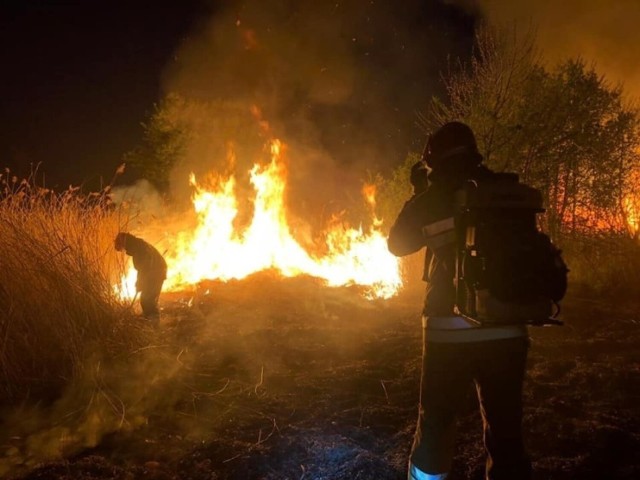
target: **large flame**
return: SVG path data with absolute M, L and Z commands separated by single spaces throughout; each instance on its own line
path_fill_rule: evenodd
M 382 222 L 375 215 L 375 185 L 365 185 L 363 192 L 372 213 L 372 226 L 367 229 L 350 227 L 337 220 L 326 230 L 321 254 L 311 254 L 297 241 L 288 221 L 285 200 L 287 173 L 285 163 L 281 160 L 283 144 L 276 139 L 270 143 L 270 162 L 266 165 L 254 165 L 250 172 L 250 181 L 255 193 L 253 200 L 253 215 L 248 226 L 240 231 L 234 226 L 239 210 L 235 176 L 218 176 L 206 189 L 191 175 L 190 182 L 194 189 L 193 203 L 198 219 L 197 228 L 177 233 L 165 256 L 168 264 L 168 276 L 163 290 L 180 290 L 207 279 L 241 279 L 255 272 L 273 268 L 288 277 L 305 274 L 324 279 L 329 286 L 358 285 L 367 287 L 366 294 L 369 298 L 388 298 L 396 294 L 402 284 L 398 259 L 388 252 L 385 237 L 380 230 Z M 131 267 L 120 288 L 121 295 L 130 297 L 135 283 L 135 272 Z

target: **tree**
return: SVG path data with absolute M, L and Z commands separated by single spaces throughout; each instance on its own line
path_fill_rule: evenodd
M 167 193 L 169 186 L 170 172 L 180 160 L 185 152 L 188 136 L 188 132 L 178 118 L 173 114 L 176 110 L 184 107 L 185 100 L 176 95 L 169 95 L 161 101 L 159 105 L 154 105 L 154 110 L 147 122 L 143 123 L 143 137 L 140 145 L 132 151 L 125 155 L 124 160 L 140 172 L 141 176 L 147 179 L 162 192 Z
M 474 129 L 478 142 L 487 162 L 495 164 L 499 170 L 510 169 L 510 159 L 517 157 L 512 150 L 517 148 L 518 141 L 523 135 L 519 115 L 527 99 L 524 95 L 534 85 L 542 70 L 538 65 L 533 34 L 530 32 L 520 37 L 515 30 L 484 29 L 479 32 L 476 38 L 476 48 L 469 65 L 459 65 L 445 76 L 444 80 L 447 97 L 444 101 L 435 97 L 427 114 L 422 116 L 422 122 L 428 131 L 450 120 L 463 120 Z
M 478 34 L 477 49 L 469 67 L 444 78 L 449 102 L 434 99 L 430 110 L 423 118 L 426 126 L 438 125 L 450 120 L 463 120 L 476 131 L 480 149 L 488 165 L 498 171 L 516 171 L 522 179 L 540 189 L 547 205 L 546 226 L 553 238 L 580 235 L 594 229 L 607 229 L 618 232 L 625 230 L 627 217 L 622 207 L 629 193 L 629 181 L 633 168 L 638 165 L 638 152 L 640 147 L 639 116 L 636 108 L 624 103 L 622 87 L 611 85 L 582 59 L 569 59 L 551 69 L 545 68 L 537 57 L 533 35 L 529 34 L 519 37 L 516 32 L 485 29 Z

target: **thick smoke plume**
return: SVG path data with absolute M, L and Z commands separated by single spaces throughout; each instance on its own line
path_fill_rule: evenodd
M 237 172 L 246 171 L 259 155 L 267 137 L 280 137 L 289 146 L 291 201 L 307 214 L 321 206 L 341 205 L 359 198 L 359 190 L 367 171 L 379 171 L 400 163 L 409 151 L 421 149 L 423 134 L 416 125 L 416 112 L 424 110 L 431 96 L 438 91 L 440 71 L 446 68 L 448 58 L 469 54 L 473 17 L 456 7 L 438 1 L 372 2 L 292 2 L 270 0 L 258 2 L 232 2 L 201 25 L 177 50 L 172 64 L 167 67 L 163 81 L 166 94 L 175 94 L 186 102 L 180 112 L 197 132 L 188 143 L 186 159 L 173 176 L 173 189 L 186 182 L 187 171 L 225 170 L 230 142 L 239 151 L 235 158 Z

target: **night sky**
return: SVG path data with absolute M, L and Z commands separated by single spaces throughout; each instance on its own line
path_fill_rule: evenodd
M 142 131 L 141 125 L 164 93 L 163 77 L 174 61 L 178 47 L 222 10 L 243 12 L 243 5 L 256 2 L 222 2 L 190 0 L 175 2 L 85 0 L 81 1 L 3 1 L 0 13 L 1 104 L 0 166 L 7 166 L 20 175 L 28 173 L 30 166 L 39 164 L 49 187 L 83 183 L 93 189 L 103 178 L 108 182 L 125 153 L 139 144 Z M 369 82 L 374 86 L 382 82 L 388 87 L 374 89 L 384 96 L 357 109 L 358 101 L 349 101 L 349 108 L 332 106 L 315 109 L 318 122 L 327 126 L 326 118 L 350 117 L 343 137 L 348 138 L 357 128 L 359 132 L 371 130 L 371 142 L 380 137 L 367 110 L 396 123 L 395 133 L 389 134 L 394 151 L 390 162 L 398 161 L 422 140 L 416 126 L 416 113 L 425 109 L 431 95 L 442 93 L 439 76 L 451 58 L 466 57 L 470 53 L 476 17 L 449 2 L 433 0 L 398 2 L 363 1 L 329 2 L 336 17 L 344 10 L 349 19 L 341 24 L 353 29 L 353 38 L 372 38 L 369 44 L 354 45 L 355 68 L 365 73 L 354 98 L 358 99 Z M 304 2 L 275 1 L 279 8 L 296 12 Z M 327 135 L 327 148 L 330 152 L 336 135 Z M 385 31 L 382 41 L 375 41 L 378 26 Z M 264 29 L 276 29 L 282 27 L 275 21 Z

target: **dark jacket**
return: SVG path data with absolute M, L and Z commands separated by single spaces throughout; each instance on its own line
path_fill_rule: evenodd
M 125 249 L 126 253 L 132 257 L 134 268 L 138 271 L 137 290 L 141 291 L 163 281 L 166 277 L 167 269 L 166 261 L 157 249 L 145 241 L 130 234 L 126 234 Z
M 433 171 L 429 176 L 429 185 L 427 190 L 410 198 L 405 204 L 390 231 L 388 245 L 390 252 L 399 257 L 414 253 L 427 246 L 422 227 L 454 217 L 454 194 L 469 180 L 483 180 L 491 177 L 495 174 L 485 167 L 473 165 L 473 162 L 457 161 L 452 157 L 450 165 L 460 165 L 460 168 L 437 172 Z M 454 244 L 448 244 L 439 249 L 427 248 L 426 253 L 423 279 L 427 284 L 425 303 L 423 312 L 424 316 L 448 316 L 453 314 L 455 299 L 455 289 L 454 282 L 456 254 Z

